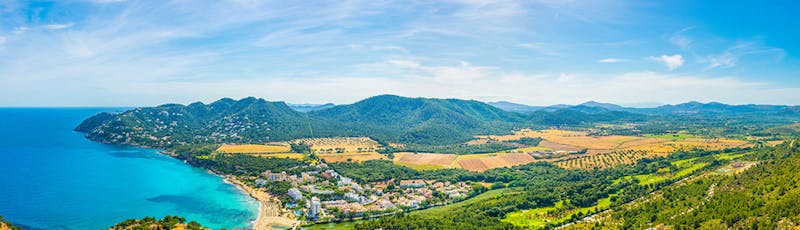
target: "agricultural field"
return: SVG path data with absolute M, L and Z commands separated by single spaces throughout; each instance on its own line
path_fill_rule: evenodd
M 244 144 L 240 145 L 222 145 L 216 150 L 224 153 L 237 153 L 252 154 L 275 153 L 287 153 L 292 151 L 288 144 Z
M 643 151 L 623 150 L 624 151 L 605 153 L 591 154 L 555 162 L 557 166 L 568 169 L 603 169 L 624 164 L 635 164 L 639 159 L 666 156 L 667 154 Z
M 453 154 L 421 153 L 400 152 L 398 153 L 394 153 L 394 157 L 393 161 L 397 164 L 417 169 L 428 169 L 449 168 L 453 168 L 453 163 L 457 157 L 457 155 Z
M 459 167 L 470 171 L 476 171 L 480 172 L 488 170 L 493 168 L 508 167 L 530 163 L 536 160 L 530 155 L 526 153 L 501 153 L 494 156 L 482 157 L 483 158 L 462 159 L 458 159 L 456 162 Z
M 571 169 L 602 169 L 616 166 L 622 164 L 632 164 L 643 158 L 662 157 L 681 150 L 701 149 L 706 150 L 718 150 L 737 147 L 745 147 L 753 145 L 746 141 L 721 138 L 704 138 L 684 133 L 635 136 L 622 136 L 618 135 L 602 136 L 589 136 L 587 132 L 560 130 L 536 130 L 525 129 L 514 132 L 512 135 L 478 136 L 479 139 L 496 140 L 514 140 L 526 137 L 543 138 L 538 147 L 545 148 L 554 151 L 560 151 L 573 152 L 586 150 L 586 152 L 577 156 L 563 156 L 555 163 L 561 167 Z
M 293 140 L 292 143 L 303 143 L 310 146 L 313 152 L 320 154 L 337 153 L 356 153 L 375 152 L 378 147 L 378 143 L 375 141 L 367 137 L 337 137 L 333 138 L 305 138 Z
M 388 159 L 385 155 L 380 154 L 376 152 L 363 152 L 361 153 L 341 153 L 321 154 L 317 154 L 318 158 L 325 160 L 325 162 L 360 162 L 369 160 Z
M 499 153 L 477 154 L 458 155 L 452 154 L 424 153 L 416 153 L 402 152 L 395 154 L 393 161 L 396 164 L 418 169 L 428 170 L 429 169 L 454 168 L 460 168 L 472 171 L 482 172 L 492 168 L 509 167 L 517 165 L 526 164 L 536 160 L 528 153 L 507 153 L 503 152 Z

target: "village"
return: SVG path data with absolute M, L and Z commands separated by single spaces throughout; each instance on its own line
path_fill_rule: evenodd
M 293 175 L 282 172 L 265 171 L 254 181 L 256 187 L 265 187 L 271 182 L 288 182 L 292 187 L 284 192 L 290 199 L 282 204 L 285 210 L 291 210 L 298 220 L 308 223 L 318 223 L 351 219 L 367 218 L 413 209 L 418 209 L 455 202 L 467 198 L 472 186 L 464 182 L 452 183 L 448 181 L 424 180 L 398 180 L 392 179 L 385 181 L 369 183 L 360 183 L 350 178 L 341 175 L 324 163 L 318 163 L 307 167 L 308 171 Z

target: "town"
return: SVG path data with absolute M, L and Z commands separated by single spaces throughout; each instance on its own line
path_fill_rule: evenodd
M 341 175 L 324 163 L 312 163 L 307 167 L 303 167 L 303 172 L 292 174 L 284 172 L 272 172 L 268 170 L 264 172 L 258 177 L 242 178 L 252 180 L 256 188 L 265 188 L 276 182 L 288 183 L 292 186 L 281 194 L 272 194 L 287 198 L 281 200 L 284 209 L 291 210 L 298 220 L 308 223 L 319 223 L 375 217 L 409 210 L 426 208 L 460 201 L 468 197 L 473 188 L 471 184 L 464 182 L 452 183 L 448 181 L 426 180 L 399 180 L 391 179 L 386 181 L 367 183 L 360 183 L 351 178 Z

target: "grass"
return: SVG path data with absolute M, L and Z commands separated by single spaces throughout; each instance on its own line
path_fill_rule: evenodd
M 572 216 L 574 214 L 579 212 L 584 214 L 596 212 L 610 208 L 612 203 L 611 199 L 618 194 L 609 194 L 609 197 L 598 200 L 596 205 L 593 206 L 580 208 L 571 210 L 572 211 L 561 212 L 560 216 L 553 216 L 549 215 L 549 212 L 558 210 L 564 208 L 564 201 L 558 202 L 552 206 L 536 208 L 534 209 L 524 210 L 508 213 L 502 221 L 517 226 L 531 228 L 542 228 L 549 223 L 554 223 L 559 224 L 568 221 Z
M 557 210 L 563 207 L 563 202 L 557 202 L 554 206 L 542 207 L 533 209 L 517 211 L 516 212 L 508 213 L 502 221 L 517 226 L 527 227 L 534 228 L 538 227 L 539 228 L 543 227 L 547 224 L 553 222 L 562 222 L 567 220 L 570 216 L 564 217 L 556 218 L 548 216 L 548 212 Z
M 675 173 L 675 175 L 673 175 L 672 179 L 677 179 L 690 174 L 708 165 L 708 163 L 699 163 L 695 164 L 692 164 L 690 167 L 682 169 Z
M 736 159 L 742 157 L 746 155 L 745 153 L 740 154 L 736 154 L 724 153 L 723 154 L 719 154 L 715 155 L 715 158 L 718 160 L 731 160 Z
M 410 215 L 433 216 L 439 216 L 446 215 L 453 210 L 459 209 L 474 203 L 490 199 L 493 199 L 497 196 L 505 196 L 520 192 L 520 189 L 508 188 L 502 188 L 504 189 L 491 190 L 476 196 L 463 201 L 452 204 L 432 208 L 423 210 L 415 211 L 408 214 Z
M 679 160 L 671 162 L 672 165 L 676 167 L 681 168 L 687 167 L 687 165 L 691 165 L 696 158 L 691 158 L 687 159 Z

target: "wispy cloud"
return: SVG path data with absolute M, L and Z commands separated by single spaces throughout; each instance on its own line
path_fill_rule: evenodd
M 765 55 L 771 57 L 776 60 L 782 60 L 786 55 L 786 51 L 782 49 L 773 47 L 765 46 L 759 41 L 752 41 L 748 42 L 740 42 L 733 46 L 718 54 L 710 55 L 700 59 L 699 62 L 707 64 L 706 69 L 723 68 L 730 68 L 736 66 L 740 59 L 746 56 Z
M 683 56 L 679 54 L 674 54 L 676 55 L 662 55 L 658 57 L 649 57 L 648 59 L 659 62 L 663 63 L 669 70 L 673 70 L 683 65 L 684 61 Z
M 691 38 L 685 34 L 687 33 L 693 29 L 695 28 L 693 27 L 686 27 L 672 34 L 668 39 L 671 44 L 680 48 L 683 50 L 691 50 L 693 42 Z
M 746 68 L 754 58 L 779 59 L 790 54 L 782 49 L 766 46 L 763 42 L 732 44 L 737 38 L 710 39 L 701 35 L 701 27 L 674 32 L 681 22 L 668 21 L 669 26 L 654 26 L 657 16 L 647 16 L 635 11 L 653 5 L 628 2 L 517 1 L 510 0 L 400 1 L 353 0 L 320 2 L 231 0 L 214 2 L 84 0 L 80 1 L 56 1 L 46 6 L 32 6 L 23 0 L 0 4 L 0 105 L 76 104 L 81 105 L 132 105 L 170 101 L 182 102 L 223 97 L 258 96 L 287 101 L 348 102 L 378 93 L 394 93 L 412 96 L 483 98 L 501 98 L 536 104 L 564 103 L 591 99 L 621 102 L 631 99 L 670 102 L 669 98 L 698 100 L 726 96 L 736 101 L 748 101 L 746 97 L 720 92 L 701 94 L 709 84 L 726 84 L 737 90 L 757 79 Z M 666 66 L 665 72 L 681 68 L 686 75 L 640 72 L 652 68 L 653 60 Z M 778 96 L 777 84 L 752 85 L 766 95 Z M 644 88 L 637 93 L 666 92 L 644 98 L 621 92 L 635 87 Z M 718 74 L 734 66 L 741 79 Z M 689 60 L 708 66 L 706 70 L 687 64 Z M 624 59 L 659 54 L 670 54 L 641 59 Z M 670 90 L 684 93 L 687 97 L 675 97 Z M 648 79 L 665 86 L 647 86 Z M 797 71 L 795 67 L 784 63 L 781 67 Z M 608 81 L 630 81 L 625 84 L 613 84 Z M 783 102 L 797 97 L 785 96 Z
M 48 24 L 43 26 L 43 28 L 50 30 L 59 30 L 69 28 L 75 25 L 73 24 L 75 23 L 69 23 L 65 24 Z
M 626 59 L 612 58 L 604 58 L 606 59 L 601 59 L 597 61 L 600 63 L 614 63 L 625 62 L 630 61 Z

